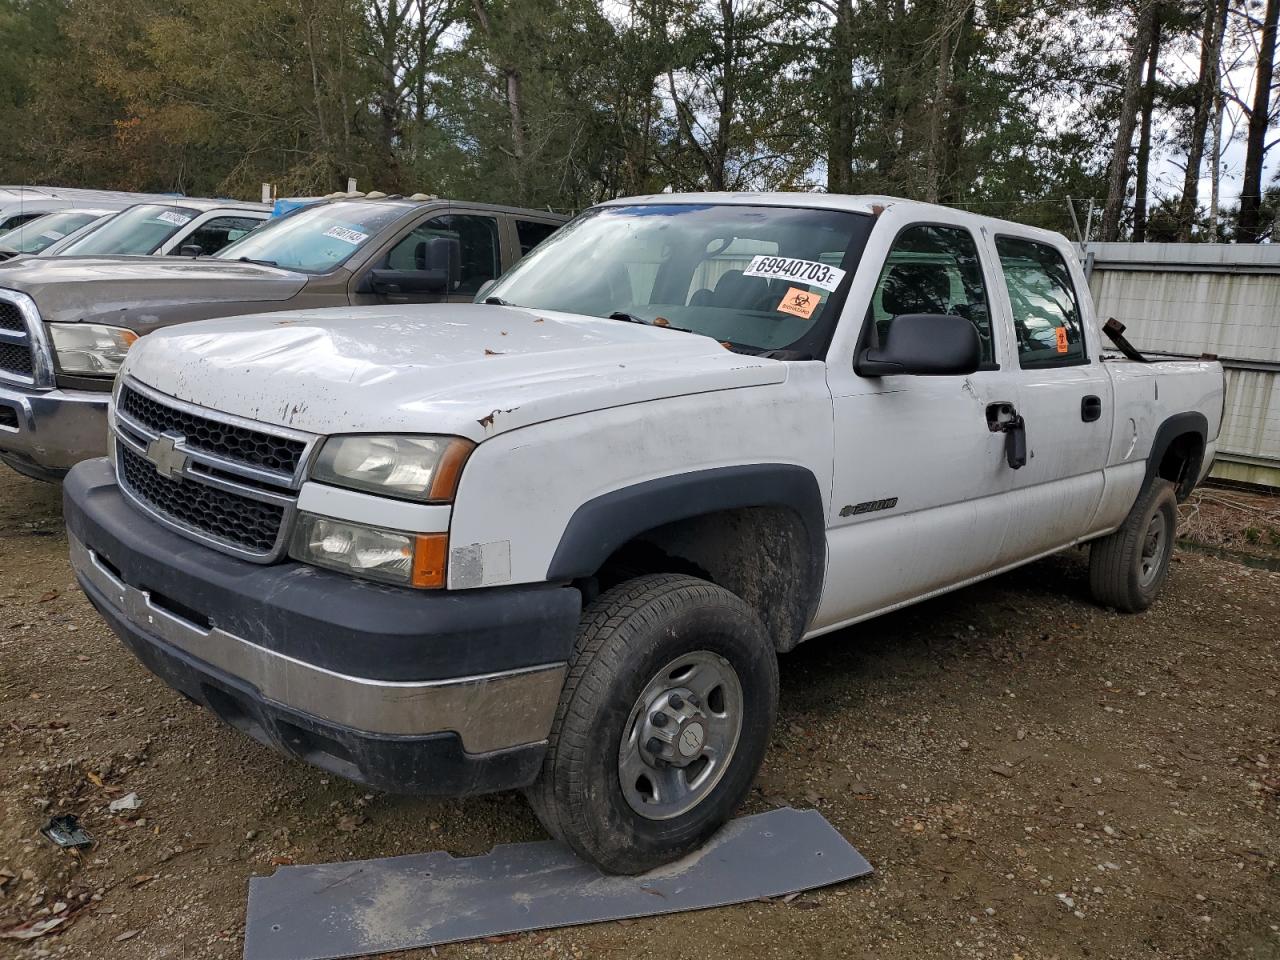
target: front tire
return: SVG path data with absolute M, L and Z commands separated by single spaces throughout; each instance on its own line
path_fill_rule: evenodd
M 611 873 L 636 874 L 684 856 L 709 839 L 745 799 L 765 754 L 777 707 L 778 675 L 774 648 L 757 614 L 734 594 L 702 579 L 678 575 L 648 575 L 628 581 L 605 592 L 585 608 L 540 778 L 527 792 L 532 806 L 547 830 L 583 857 Z
M 1090 553 L 1090 586 L 1094 600 L 1121 612 L 1132 613 L 1147 609 L 1159 594 L 1167 578 L 1177 527 L 1177 503 L 1174 484 L 1157 478 L 1145 488 L 1122 526 L 1110 535 L 1093 542 Z

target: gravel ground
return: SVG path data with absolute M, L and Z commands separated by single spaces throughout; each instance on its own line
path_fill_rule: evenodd
M 876 875 L 795 899 L 438 948 L 439 957 L 789 958 L 794 957 L 1206 958 L 1280 956 L 1280 574 L 1190 552 L 1179 553 L 1165 597 L 1145 615 L 1125 618 L 1089 604 L 1083 553 L 1071 552 L 861 627 L 811 642 L 782 660 L 782 715 L 749 811 L 785 804 L 818 809 L 876 865 Z M 5 474 L 0 489 L 0 933 L 32 921 L 63 919 L 37 940 L 0 939 L 0 957 L 231 958 L 241 954 L 247 880 L 285 862 L 320 862 L 440 849 L 471 856 L 500 843 L 544 836 L 519 796 L 439 802 L 377 795 L 266 751 L 171 692 L 125 653 L 78 592 L 66 563 L 57 489 Z M 36 831 L 54 813 L 77 813 L 98 844 L 79 857 L 55 850 Z M 107 803 L 133 791 L 143 800 L 137 812 L 112 816 Z

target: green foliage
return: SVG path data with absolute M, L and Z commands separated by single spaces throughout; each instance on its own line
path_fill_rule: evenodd
M 255 196 L 259 182 L 275 183 L 282 194 L 330 192 L 355 176 L 363 187 L 575 210 L 605 198 L 673 189 L 834 189 L 930 199 L 1073 232 L 1066 197 L 1101 197 L 1124 57 L 1079 50 L 1080 40 L 1115 13 L 1108 0 L 1067 5 L 1018 0 L 265 0 L 0 0 L 0 107 L 13 147 L 0 155 L 0 180 Z M 1195 33 L 1196 16 L 1178 6 L 1169 28 Z M 1185 90 L 1162 93 L 1173 110 L 1188 110 Z

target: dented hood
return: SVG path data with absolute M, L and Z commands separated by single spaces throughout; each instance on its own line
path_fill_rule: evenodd
M 0 264 L 0 287 L 23 292 L 35 301 L 43 320 L 51 322 L 102 322 L 128 327 L 143 334 L 169 321 L 170 308 L 180 308 L 189 314 L 191 305 L 281 301 L 292 297 L 307 283 L 305 274 L 257 264 L 203 257 L 122 256 L 114 257 L 20 257 Z
M 356 432 L 452 433 L 477 440 L 531 423 L 615 406 L 694 393 L 782 382 L 786 376 L 785 363 L 731 353 L 713 339 L 684 332 L 598 318 L 501 306 L 450 304 L 299 311 L 207 321 L 167 329 L 139 340 L 127 358 L 125 373 L 178 399 L 257 420 L 321 434 Z

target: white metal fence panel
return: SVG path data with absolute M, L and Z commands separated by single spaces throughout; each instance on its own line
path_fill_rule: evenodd
M 1115 317 L 1127 326 L 1126 336 L 1142 351 L 1195 357 L 1207 352 L 1221 357 L 1226 371 L 1226 408 L 1215 476 L 1280 486 L 1280 245 L 1134 244 L 1090 244 L 1084 254 L 1099 318 Z

